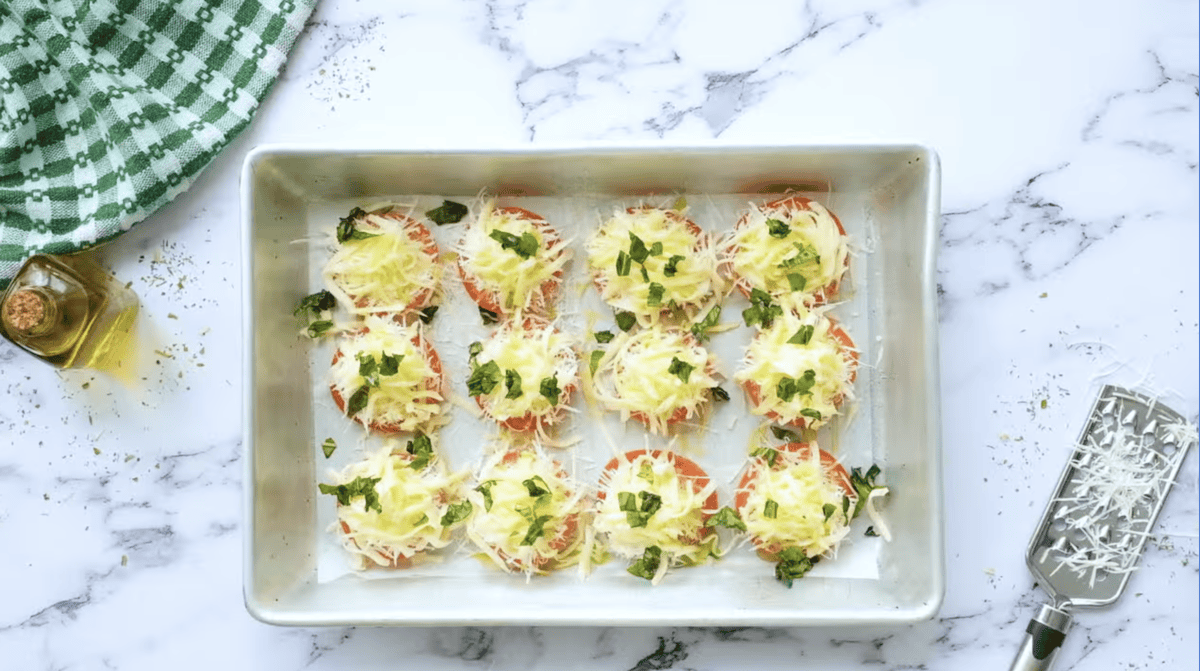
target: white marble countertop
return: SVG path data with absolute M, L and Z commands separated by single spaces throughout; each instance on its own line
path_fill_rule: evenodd
M 1198 36 L 1196 3 L 885 2 L 613 0 L 601 3 L 410 0 L 327 0 L 318 8 L 279 83 L 252 125 L 184 196 L 102 251 L 106 262 L 139 293 L 159 356 L 135 392 L 87 371 L 58 372 L 4 342 L 0 348 L 0 532 L 6 540 L 0 559 L 0 666 L 13 669 L 392 668 L 652 669 L 849 668 L 916 669 L 1006 668 L 1041 597 L 1023 562 L 1025 546 L 1100 382 L 1141 383 L 1192 419 L 1198 412 Z M 678 143 L 922 142 L 938 150 L 943 166 L 943 215 L 938 263 L 948 585 L 941 613 L 931 621 L 905 627 L 824 629 L 584 628 L 287 629 L 260 624 L 245 613 L 241 591 L 241 368 L 238 174 L 247 150 L 265 142 L 467 146 L 592 140 L 642 142 Z M 1197 454 L 1192 452 L 1125 597 L 1109 609 L 1080 612 L 1057 666 L 1063 670 L 1196 669 L 1198 662 Z

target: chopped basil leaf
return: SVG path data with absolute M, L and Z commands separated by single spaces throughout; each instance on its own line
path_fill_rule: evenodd
M 654 242 L 651 247 L 649 253 L 652 256 L 659 256 L 663 254 L 664 247 L 662 242 Z
M 771 432 L 776 439 L 788 442 L 799 442 L 801 439 L 799 435 L 792 431 L 778 426 L 771 426 Z
M 499 322 L 499 315 L 496 313 L 479 306 L 479 312 L 483 322 L 486 325 L 494 324 Z
M 449 505 L 446 512 L 441 518 L 440 523 L 442 527 L 448 527 L 466 520 L 472 513 L 473 507 L 469 500 L 464 499 L 458 503 Z
M 530 497 L 537 498 L 550 493 L 549 485 L 539 476 L 536 475 L 531 478 L 522 481 L 522 484 L 526 489 Z
M 365 385 L 376 388 L 379 386 L 379 376 L 378 363 L 372 355 L 368 355 L 361 352 L 355 356 L 359 363 L 358 375 L 364 379 Z
M 638 477 L 652 484 L 654 481 L 653 467 L 648 463 L 643 463 L 639 468 Z
M 294 315 L 298 316 L 306 312 L 311 312 L 314 316 L 318 316 L 320 312 L 333 309 L 336 305 L 336 299 L 328 290 L 323 290 L 316 293 L 306 296 L 299 302 L 298 306 L 294 311 Z
M 868 526 L 864 534 L 867 537 L 877 537 L 880 535 L 875 531 L 873 526 Z
M 778 381 L 776 389 L 776 394 L 779 399 L 785 402 L 790 402 L 796 394 L 796 381 L 790 377 L 784 376 Z
M 796 380 L 796 393 L 799 395 L 807 395 L 811 394 L 811 390 L 815 383 L 816 374 L 814 369 L 809 369 L 804 372 L 802 376 Z
M 499 382 L 501 372 L 499 366 L 493 361 L 489 361 L 484 364 L 475 367 L 467 381 L 467 385 L 468 391 L 471 396 L 478 396 L 490 394 Z
M 883 487 L 875 484 L 875 480 L 881 471 L 877 465 L 873 465 L 863 474 L 860 468 L 853 468 L 851 472 L 851 483 L 857 494 L 857 499 L 855 503 L 851 518 L 857 518 L 866 504 L 867 499 L 872 491 L 876 489 L 882 489 Z
M 328 331 L 332 329 L 334 325 L 332 321 L 325 320 L 314 322 L 308 326 L 307 333 L 310 338 L 318 338 L 324 336 Z
M 432 442 L 428 436 L 422 433 L 417 433 L 412 440 L 408 441 L 406 448 L 407 453 L 414 456 L 414 459 L 409 463 L 409 467 L 415 470 L 423 470 L 434 457 Z
M 769 304 L 771 301 L 771 296 L 766 292 L 757 288 L 751 288 L 750 302 L 758 304 Z
M 814 332 L 814 326 L 810 325 L 802 325 L 798 330 L 787 342 L 789 344 L 806 345 L 810 342 Z
M 849 496 L 844 495 L 842 501 L 842 509 L 843 517 L 848 520 L 851 519 L 849 512 L 850 504 L 850 500 Z
M 642 528 L 647 526 L 649 518 L 660 509 L 662 504 L 661 497 L 651 492 L 643 491 L 636 494 L 629 492 L 618 492 L 619 509 L 626 513 L 628 525 L 632 528 Z M 640 498 L 640 505 L 637 503 Z
M 678 264 L 686 258 L 681 255 L 672 255 L 663 266 L 663 274 L 667 277 L 674 277 L 678 271 Z
M 810 263 L 820 265 L 820 257 L 815 247 L 797 242 L 793 244 L 797 251 L 796 255 L 783 260 L 779 265 L 780 268 L 787 269 Z
M 815 383 L 815 371 L 811 369 L 805 371 L 801 377 L 794 379 L 785 376 L 778 382 L 776 390 L 777 397 L 784 402 L 790 402 L 796 395 L 809 395 Z
M 672 209 L 676 211 L 683 211 L 687 206 L 687 202 L 686 197 L 681 195 L 673 202 Z
M 633 564 L 626 569 L 632 575 L 648 580 L 652 580 L 658 571 L 661 561 L 662 550 L 657 546 L 649 546 L 645 550 L 642 556 Z
M 536 254 L 540 246 L 537 238 L 529 231 L 525 232 L 519 237 L 511 233 L 499 230 L 493 230 L 488 236 L 500 243 L 501 248 L 511 250 L 522 258 L 527 259 Z
M 650 280 L 648 271 L 644 265 L 639 265 L 640 273 L 641 277 L 644 282 L 649 282 Z
M 632 265 L 632 258 L 625 252 L 620 250 L 616 262 L 616 269 L 617 275 L 623 277 L 629 275 Z
M 520 398 L 523 394 L 521 382 L 521 378 L 518 372 L 512 369 L 507 369 L 505 372 L 505 384 L 507 391 L 505 399 L 515 399 Z
M 715 386 L 710 388 L 710 394 L 715 402 L 725 402 L 730 400 L 729 394 L 721 386 Z
M 594 337 L 597 342 L 603 344 L 607 344 L 613 340 L 614 336 L 610 331 L 604 330 L 606 331 L 598 331 L 593 334 Z
M 837 509 L 835 505 L 830 503 L 823 504 L 822 510 L 824 515 L 824 522 L 828 523 L 830 519 Z
M 646 261 L 650 253 L 643 241 L 635 234 L 630 231 L 629 235 L 631 242 L 629 253 L 629 257 L 635 262 L 642 264 Z
M 381 355 L 381 361 L 379 367 L 379 374 L 382 376 L 392 376 L 397 374 L 399 363 L 404 359 L 404 355 L 393 355 L 383 352 Z
M 474 489 L 483 495 L 485 511 L 490 511 L 493 504 L 493 501 L 491 493 L 491 488 L 498 483 L 496 480 L 489 480 L 481 483 Z
M 430 220 L 439 225 L 442 225 L 460 222 L 468 213 L 468 209 L 465 205 L 452 201 L 444 200 L 442 205 L 425 213 Z
M 325 439 L 322 445 L 322 450 L 326 459 L 330 458 L 335 451 L 337 447 L 336 441 L 332 437 Z
M 793 291 L 803 291 L 807 282 L 803 275 L 796 273 L 790 273 L 785 276 L 789 283 L 790 289 Z
M 709 332 L 718 325 L 721 312 L 721 305 L 717 305 L 710 309 L 703 319 L 692 326 L 690 330 L 692 334 L 698 341 L 702 343 L 708 340 L 711 334 Z
M 783 221 L 776 219 L 768 219 L 766 222 L 769 235 L 775 238 L 782 239 L 787 237 L 791 231 L 790 227 Z
M 590 368 L 590 373 L 594 376 L 600 362 L 604 355 L 603 350 L 593 350 L 590 356 L 590 360 L 589 364 Z
M 622 331 L 627 332 L 636 324 L 636 318 L 633 313 L 625 311 L 621 311 L 616 313 L 615 317 L 617 325 Z
M 763 516 L 769 519 L 774 519 L 777 517 L 778 509 L 778 503 L 773 500 L 768 499 L 764 505 Z
M 727 506 L 722 508 L 715 514 L 706 521 L 705 526 L 711 528 L 718 526 L 745 531 L 747 527 L 736 510 Z
M 481 353 L 483 349 L 482 342 L 477 341 L 470 343 L 468 350 L 469 356 L 472 360 Z
M 541 395 L 547 399 L 552 406 L 557 406 L 561 393 L 556 376 L 542 378 L 539 388 Z
M 618 492 L 618 505 L 620 510 L 624 512 L 637 512 L 636 493 L 632 492 Z
M 772 303 L 770 295 L 754 287 L 751 291 L 751 307 L 743 311 L 742 315 L 746 326 L 761 324 L 763 328 L 769 328 L 775 317 L 782 316 L 783 312 L 781 307 Z
M 332 486 L 320 483 L 319 488 L 320 493 L 336 496 L 339 505 L 350 506 L 352 499 L 360 496 L 364 498 L 366 511 L 374 510 L 378 513 L 382 513 L 382 508 L 378 494 L 375 489 L 375 485 L 380 482 L 381 478 L 369 478 L 359 476 L 349 483 Z
M 336 238 L 339 243 L 344 243 L 350 240 L 360 240 L 378 236 L 379 234 L 368 233 L 357 229 L 356 226 L 357 220 L 367 216 L 366 212 L 360 208 L 356 207 L 350 211 L 348 216 L 340 219 L 336 232 Z
M 766 447 L 757 448 L 751 452 L 751 456 L 760 457 L 767 463 L 769 467 L 774 467 L 779 457 L 779 452 L 774 449 Z
M 804 555 L 803 551 L 795 547 L 788 547 L 779 553 L 779 561 L 776 566 L 775 577 L 787 587 L 792 588 L 793 581 L 802 577 L 814 567 L 812 566 L 819 561 L 819 557 L 810 558 Z
M 346 409 L 346 413 L 348 417 L 352 417 L 365 408 L 368 402 L 369 388 L 365 383 L 357 389 L 350 397 L 347 402 Z
M 434 304 L 433 306 L 429 306 L 419 311 L 418 317 L 423 324 L 430 324 L 440 307 Z
M 689 381 L 690 375 L 695 368 L 695 366 L 686 362 L 682 361 L 676 357 L 673 357 L 668 369 L 668 373 L 674 375 L 686 384 Z
M 802 416 L 818 421 L 822 420 L 822 416 L 820 412 L 814 409 L 810 408 L 802 408 L 799 413 Z
M 521 546 L 529 546 L 534 544 L 538 538 L 542 537 L 545 533 L 544 528 L 546 523 L 552 520 L 552 516 L 547 515 L 536 517 L 531 523 L 529 529 L 525 536 L 520 543 Z
M 647 307 L 656 307 L 661 305 L 663 294 L 665 290 L 663 285 L 655 282 L 649 284 L 647 299 Z

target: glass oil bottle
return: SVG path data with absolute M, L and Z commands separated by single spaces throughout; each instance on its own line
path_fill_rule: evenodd
M 138 312 L 138 299 L 136 295 L 93 262 L 80 256 L 55 257 L 35 254 L 27 260 L 0 299 L 0 332 L 17 345 L 53 365 L 64 368 L 88 367 L 103 370 L 120 367 Z

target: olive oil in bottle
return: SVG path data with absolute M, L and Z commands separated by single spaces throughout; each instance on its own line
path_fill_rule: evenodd
M 86 367 L 104 370 L 119 367 L 138 312 L 138 296 L 92 262 L 81 257 L 56 257 L 35 254 L 24 264 L 0 300 L 0 332 L 20 347 L 54 365 L 64 368 Z

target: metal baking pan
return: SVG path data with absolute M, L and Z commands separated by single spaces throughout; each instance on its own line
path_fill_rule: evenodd
M 938 158 L 930 148 L 910 145 L 764 147 L 580 147 L 462 151 L 259 147 L 247 155 L 242 174 L 245 365 L 244 597 L 250 614 L 264 622 L 288 625 L 400 624 L 809 625 L 900 623 L 930 619 L 939 609 L 945 589 L 935 265 L 940 182 Z M 671 204 L 680 194 L 688 198 L 691 219 L 714 234 L 732 228 L 740 208 L 788 191 L 799 191 L 833 208 L 857 246 L 843 303 L 833 309 L 862 350 L 855 411 L 821 440 L 849 465 L 879 464 L 891 493 L 884 512 L 895 538 L 889 543 L 857 533 L 847 548 L 787 590 L 772 578 L 772 567 L 743 546 L 712 565 L 675 570 L 657 587 L 626 574 L 619 560 L 602 566 L 586 579 L 571 570 L 527 581 L 483 565 L 462 549 L 421 570 L 349 572 L 340 567 L 336 540 L 329 530 L 333 501 L 316 493 L 327 470 L 352 460 L 364 433 L 338 414 L 327 394 L 328 346 L 299 339 L 292 307 L 314 289 L 327 251 L 312 240 L 352 207 L 391 199 L 412 204 L 418 213 L 448 198 L 472 203 L 482 191 L 538 212 L 572 240 L 576 250 L 564 313 L 605 312 L 585 283 L 582 240 L 612 208 L 643 202 Z M 739 390 L 727 383 L 734 399 L 715 412 L 708 426 L 677 447 L 708 470 L 728 503 L 755 426 Z M 645 431 L 584 408 L 566 431 L 583 437 L 581 444 L 553 453 L 583 482 L 593 482 L 613 449 L 643 448 Z M 453 272 L 447 272 L 447 300 L 430 329 L 456 391 L 466 377 L 466 345 L 486 333 Z M 454 469 L 477 462 L 490 427 L 458 408 L 441 435 L 442 449 Z M 712 339 L 726 378 L 731 377 L 751 332 L 741 326 Z M 462 230 L 451 226 L 433 229 L 443 251 L 452 247 Z M 724 321 L 736 320 L 745 300 L 735 295 L 726 300 Z M 318 444 L 333 435 L 342 447 L 327 461 Z

